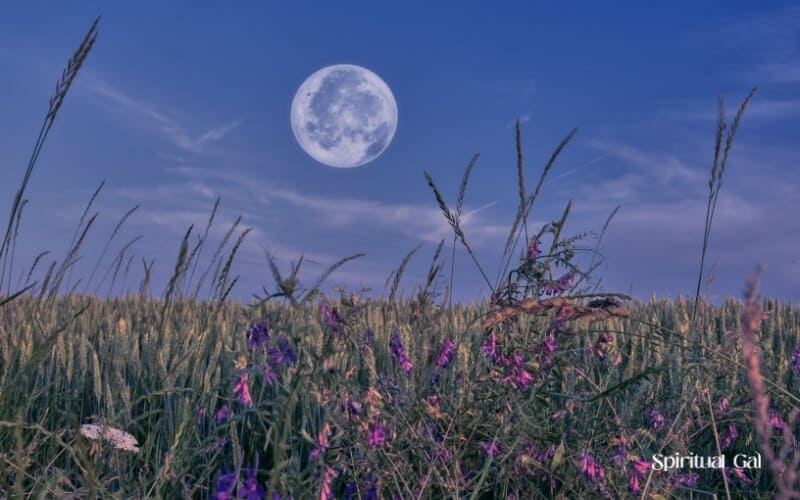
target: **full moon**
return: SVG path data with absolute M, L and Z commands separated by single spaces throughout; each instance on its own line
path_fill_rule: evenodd
M 356 65 L 342 64 L 324 67 L 307 78 L 295 93 L 291 108 L 291 123 L 295 138 L 304 151 L 316 160 L 331 167 L 348 168 L 360 166 L 372 161 L 382 154 L 391 142 L 397 129 L 398 115 L 397 104 L 389 87 L 379 76 L 367 69 Z

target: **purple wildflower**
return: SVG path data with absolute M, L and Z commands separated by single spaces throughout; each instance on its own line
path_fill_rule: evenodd
M 511 370 L 501 380 L 501 382 L 508 384 L 516 388 L 516 389 L 524 391 L 528 389 L 533 380 L 533 376 L 524 368 L 525 362 L 523 357 L 519 355 L 514 355 L 511 361 L 512 363 Z
M 334 500 L 334 496 L 332 492 L 331 484 L 338 475 L 337 471 L 326 465 L 323 475 L 320 491 L 320 500 Z
M 497 346 L 495 336 L 493 332 L 486 341 L 480 348 L 480 352 L 486 357 L 493 360 L 496 354 L 496 350 Z
M 263 487 L 259 485 L 257 481 L 258 463 L 256 459 L 256 463 L 252 468 L 248 467 L 246 470 L 246 478 L 242 486 L 238 487 L 237 494 L 238 499 L 253 500 L 263 500 L 265 496 L 265 491 Z
M 798 344 L 793 353 L 792 362 L 792 367 L 797 375 L 800 376 L 800 344 Z
M 726 398 L 723 398 L 719 404 L 719 408 L 720 412 L 726 415 L 729 413 L 729 400 L 726 396 Z
M 538 236 L 534 236 L 531 240 L 528 246 L 527 251 L 527 256 L 528 260 L 532 261 L 536 259 L 541 253 L 540 246 L 540 242 Z
M 262 321 L 258 321 L 250 326 L 246 333 L 247 337 L 247 345 L 248 349 L 253 350 L 259 349 L 264 345 L 269 342 L 270 338 L 268 324 Z
M 628 487 L 632 494 L 637 495 L 641 494 L 640 477 L 636 475 L 631 475 L 629 480 Z
M 768 416 L 768 421 L 771 426 L 777 430 L 781 430 L 785 428 L 786 424 L 778 412 L 774 410 L 770 410 Z
M 693 488 L 697 486 L 700 477 L 698 473 L 688 473 L 686 474 L 676 474 L 673 479 L 674 483 L 686 487 Z
M 249 385 L 249 373 L 244 373 L 239 376 L 233 390 L 234 394 L 236 394 L 238 402 L 243 405 L 247 407 L 252 407 L 253 405 L 252 399 L 250 394 Z
M 616 463 L 619 464 L 623 462 L 627 459 L 627 449 L 623 446 L 619 446 L 611 457 L 611 460 Z
M 328 438 L 329 438 L 331 433 L 331 429 L 330 424 L 326 423 L 320 431 L 317 438 L 317 444 L 312 450 L 309 457 L 313 461 L 315 460 L 325 453 L 330 445 Z
M 383 447 L 386 442 L 386 437 L 387 437 L 385 429 L 380 423 L 375 423 L 372 427 L 368 434 L 368 443 L 370 447 L 376 448 Z
M 649 419 L 651 430 L 658 431 L 663 428 L 666 423 L 665 418 L 659 411 L 655 410 L 648 410 L 645 415 Z
M 734 424 L 729 424 L 727 433 L 724 437 L 722 443 L 722 449 L 725 450 L 729 448 L 732 444 L 734 440 L 738 437 L 738 430 Z
M 455 345 L 449 337 L 444 340 L 438 356 L 436 360 L 436 367 L 440 369 L 445 369 L 449 365 L 456 350 Z
M 551 443 L 546 449 L 538 451 L 533 454 L 533 459 L 543 465 L 549 463 L 555 455 L 556 449 L 556 445 Z
M 277 370 L 277 364 L 273 359 L 265 364 L 262 368 L 262 375 L 265 385 L 272 386 L 276 381 L 280 379 L 280 374 Z
M 581 472 L 592 484 L 601 484 L 605 482 L 605 470 L 603 466 L 596 462 L 596 461 L 590 454 L 583 452 L 581 458 L 580 466 L 581 468 Z
M 238 479 L 235 471 L 220 474 L 217 483 L 217 488 L 212 498 L 215 500 L 233 500 L 233 491 Z
M 413 364 L 407 357 L 398 332 L 394 330 L 390 339 L 391 354 L 406 373 L 410 373 L 413 368 Z
M 224 405 L 215 413 L 214 418 L 215 422 L 219 425 L 224 424 L 232 414 L 232 411 L 227 404 Z
M 340 335 L 343 333 L 342 325 L 346 325 L 346 322 L 340 315 L 335 307 L 329 307 L 327 303 L 323 302 L 320 306 L 320 312 L 323 317 L 323 321 L 336 333 Z
M 278 339 L 278 347 L 269 349 L 269 353 L 276 365 L 285 364 L 289 365 L 297 363 L 297 356 L 292 348 L 288 339 L 284 336 L 280 336 Z
M 487 441 L 483 441 L 479 443 L 480 447 L 483 449 L 487 456 L 493 457 L 500 453 L 501 449 L 499 445 L 496 440 L 492 440 L 491 442 Z
M 747 476 L 744 470 L 739 468 L 733 468 L 728 470 L 732 471 L 734 478 L 735 476 L 739 483 L 745 486 L 750 485 L 754 483 L 753 479 Z
M 639 459 L 637 460 L 631 461 L 630 466 L 632 475 L 641 478 L 646 474 L 646 472 L 652 468 L 652 463 L 646 460 Z

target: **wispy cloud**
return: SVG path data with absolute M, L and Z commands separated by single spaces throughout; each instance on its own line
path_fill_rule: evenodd
M 249 211 L 276 216 L 281 213 L 297 215 L 304 209 L 309 215 L 308 219 L 314 227 L 335 230 L 372 227 L 378 230 L 395 232 L 418 240 L 435 243 L 453 232 L 435 204 L 387 203 L 376 200 L 319 195 L 277 185 L 228 170 L 220 171 L 196 167 L 180 166 L 169 170 L 192 179 L 192 183 L 187 185 L 177 184 L 155 188 L 163 190 L 186 189 L 186 196 L 192 196 L 202 184 L 217 193 L 232 199 L 247 199 L 247 206 L 241 207 Z M 463 226 L 473 244 L 479 246 L 495 239 L 511 227 L 507 225 L 499 224 L 484 215 L 485 211 L 501 201 L 497 200 L 479 207 L 465 210 L 462 216 Z M 173 192 L 169 199 L 179 199 L 180 195 Z M 121 189 L 118 194 L 135 194 Z
M 639 172 L 640 176 L 648 182 L 658 182 L 664 186 L 673 182 L 694 184 L 702 180 L 706 176 L 672 155 L 652 153 L 630 145 L 614 141 L 607 141 L 596 139 L 588 139 L 587 144 L 591 147 L 615 158 L 622 160 L 628 165 L 633 167 Z
M 135 117 L 146 122 L 145 126 L 152 128 L 162 138 L 181 150 L 197 154 L 203 154 L 208 152 L 206 147 L 209 143 L 219 141 L 242 124 L 242 119 L 236 119 L 212 128 L 202 133 L 194 135 L 187 131 L 185 127 L 153 105 L 143 100 L 132 97 L 120 89 L 111 85 L 96 77 L 89 75 L 82 86 L 106 102 Z
M 800 7 L 791 6 L 787 8 L 769 10 L 762 14 L 743 19 L 726 19 L 720 25 L 719 33 L 720 40 L 727 44 L 731 44 L 739 50 L 751 53 L 756 57 L 757 61 L 739 72 L 739 77 L 750 82 L 767 83 L 800 83 L 800 46 L 797 42 L 797 26 L 800 26 Z
M 759 96 L 748 105 L 745 115 L 746 121 L 757 121 L 761 123 L 800 116 L 800 99 L 774 99 L 764 98 Z M 705 103 L 703 104 L 697 103 L 693 105 L 687 105 L 682 108 L 675 108 L 665 109 L 659 112 L 659 116 L 664 118 L 687 122 L 697 122 L 714 123 L 718 115 L 718 108 Z

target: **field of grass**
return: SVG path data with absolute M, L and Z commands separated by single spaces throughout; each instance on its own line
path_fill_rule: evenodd
M 319 292 L 325 277 L 359 255 L 342 259 L 308 288 L 297 278 L 302 259 L 286 275 L 270 260 L 275 286 L 247 305 L 227 299 L 237 279 L 230 275 L 245 229 L 224 252 L 239 223 L 232 227 L 205 270 L 196 267 L 208 228 L 196 246 L 189 245 L 192 227 L 185 234 L 168 288 L 158 297 L 149 293 L 149 270 L 137 295 L 101 298 L 67 289 L 70 273 L 94 219 L 87 208 L 64 262 L 50 266 L 39 280 L 36 260 L 18 289 L 11 288 L 15 245 L 28 179 L 66 93 L 96 39 L 94 24 L 59 82 L 12 210 L 1 248 L 0 301 L 0 498 L 507 498 L 800 498 L 798 478 L 800 417 L 800 307 L 757 296 L 757 274 L 748 281 L 744 299 L 712 307 L 700 294 L 713 215 L 733 138 L 752 92 L 728 127 L 722 106 L 709 185 L 708 208 L 696 297 L 640 302 L 620 294 L 598 292 L 593 275 L 601 256 L 596 252 L 603 234 L 564 235 L 570 203 L 559 220 L 533 230 L 526 222 L 549 170 L 574 131 L 556 149 L 531 194 L 526 190 L 518 124 L 519 210 L 505 246 L 503 279 L 492 285 L 474 255 L 459 220 L 473 159 L 465 171 L 456 208 L 450 209 L 429 174 L 428 185 L 454 233 L 452 248 L 466 251 L 495 292 L 481 304 L 450 304 L 442 243 L 434 255 L 426 283 L 410 298 L 397 298 L 400 279 L 413 251 L 390 276 L 390 293 L 379 300 L 344 291 L 337 296 Z M 656 470 L 657 456 L 726 457 L 726 468 Z M 735 468 L 733 456 L 760 453 L 761 468 Z M 123 270 L 121 252 L 103 277 L 114 281 Z M 598 240 L 593 250 L 582 245 L 593 236 Z M 209 298 L 198 298 L 204 284 Z

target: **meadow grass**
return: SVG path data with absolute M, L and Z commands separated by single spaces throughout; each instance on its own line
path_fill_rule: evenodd
M 537 229 L 526 223 L 547 175 L 576 131 L 571 131 L 550 156 L 532 194 L 526 190 L 520 123 L 516 125 L 519 204 L 494 284 L 474 253 L 460 220 L 467 186 L 477 155 L 466 165 L 453 211 L 429 173 L 424 176 L 453 232 L 449 286 L 442 257 L 444 240 L 437 246 L 424 284 L 409 298 L 396 297 L 404 270 L 421 248 L 412 249 L 387 279 L 388 297 L 373 300 L 354 293 L 323 294 L 320 287 L 335 270 L 364 254 L 341 258 L 306 289 L 298 278 L 303 256 L 285 274 L 270 255 L 266 256 L 275 285 L 244 305 L 228 298 L 239 277 L 231 275 L 235 258 L 249 230 L 232 223 L 204 270 L 197 267 L 219 207 L 218 199 L 196 244 L 189 244 L 195 227 L 188 228 L 181 241 L 171 279 L 161 297 L 150 292 L 152 263 L 141 258 L 144 274 L 137 294 L 113 295 L 115 282 L 133 266 L 129 240 L 112 260 L 92 295 L 87 294 L 118 231 L 138 207 L 134 207 L 118 221 L 80 294 L 80 279 L 70 287 L 72 270 L 97 215 L 91 209 L 104 184 L 91 195 L 63 262 L 52 261 L 41 279 L 31 281 L 46 253 L 39 254 L 16 288 L 12 287 L 15 246 L 28 183 L 48 132 L 72 82 L 96 39 L 96 21 L 60 79 L 12 209 L 1 250 L 0 305 L 0 497 L 31 498 L 628 498 L 798 498 L 796 439 L 800 406 L 800 307 L 757 297 L 757 279 L 750 280 L 744 302 L 733 300 L 711 306 L 700 293 L 714 212 L 731 144 L 752 92 L 742 104 L 728 133 L 723 105 L 720 109 L 696 296 L 643 302 L 615 293 L 601 293 L 593 274 L 602 258 L 597 250 L 615 209 L 600 232 L 566 236 L 571 200 L 558 219 Z M 758 451 L 766 458 L 761 469 L 653 471 L 654 454 L 732 455 Z M 458 246 L 465 250 L 494 293 L 481 303 L 452 304 L 453 257 Z M 111 276 L 106 297 L 98 294 Z

